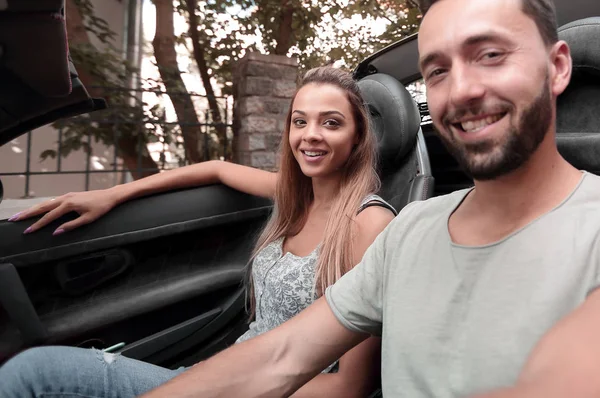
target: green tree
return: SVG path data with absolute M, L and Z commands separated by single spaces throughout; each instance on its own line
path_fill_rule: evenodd
M 174 9 L 173 0 L 153 0 L 156 10 L 156 28 L 153 42 L 154 54 L 159 72 L 177 116 L 181 130 L 187 160 L 192 163 L 197 163 L 203 160 L 203 141 L 200 137 L 200 125 L 198 116 L 192 100 L 183 81 L 177 59 L 176 44 L 176 39 L 174 31 Z
M 95 16 L 93 6 L 90 0 L 66 0 L 66 19 L 70 53 L 82 81 L 92 96 L 107 98 L 109 109 L 55 122 L 53 126 L 62 130 L 62 143 L 59 154 L 56 150 L 46 150 L 41 155 L 42 160 L 48 157 L 66 156 L 72 151 L 82 149 L 87 152 L 91 151 L 88 140 L 88 136 L 93 140 L 109 146 L 115 146 L 126 167 L 130 170 L 135 179 L 158 172 L 158 166 L 148 152 L 146 144 L 161 139 L 153 124 L 145 124 L 164 115 L 164 111 L 158 107 L 150 108 L 141 102 L 137 94 L 126 89 L 131 71 L 113 44 L 115 34 L 104 20 Z M 104 45 L 99 50 L 91 42 L 90 36 L 94 36 Z
M 67 25 L 70 53 L 82 81 L 91 95 L 105 98 L 110 107 L 106 110 L 54 122 L 53 126 L 62 130 L 62 144 L 59 151 L 51 149 L 42 152 L 41 158 L 65 156 L 75 150 L 91 151 L 89 139 L 117 148 L 118 156 L 122 158 L 125 166 L 136 179 L 158 172 L 159 166 L 150 155 L 147 146 L 151 143 L 161 142 L 165 148 L 173 145 L 184 152 L 178 163 L 197 162 L 203 160 L 198 117 L 190 96 L 181 78 L 175 55 L 176 38 L 173 32 L 173 9 L 172 0 L 155 0 L 163 10 L 157 14 L 157 32 L 153 43 L 161 80 L 143 79 L 142 84 L 160 96 L 165 90 L 176 112 L 179 123 L 174 125 L 167 122 L 165 109 L 159 105 L 151 105 L 143 101 L 139 92 L 130 89 L 129 84 L 133 70 L 123 59 L 121 54 L 114 44 L 115 34 L 104 20 L 96 16 L 91 0 L 66 0 Z M 166 160 L 164 152 L 159 155 L 160 166 L 164 168 Z M 101 44 L 100 49 L 92 44 L 90 37 L 95 37 Z
M 420 22 L 420 14 L 415 4 L 404 0 L 215 0 L 211 1 L 177 0 L 177 10 L 188 19 L 189 30 L 179 39 L 181 43 L 187 44 L 196 64 L 208 99 L 211 118 L 216 125 L 216 134 L 221 142 L 225 138 L 225 127 L 222 123 L 225 111 L 216 99 L 216 93 L 231 94 L 233 65 L 248 51 L 260 51 L 271 54 L 297 56 L 302 69 L 336 62 L 349 70 L 368 55 L 416 31 Z M 337 26 L 338 21 L 359 16 L 372 24 Z M 384 32 L 377 32 L 373 29 L 373 23 L 386 25 Z M 251 37 L 260 37 L 260 41 L 251 41 Z
M 84 82 L 93 94 L 108 98 L 109 110 L 55 123 L 64 129 L 61 156 L 82 147 L 86 150 L 87 134 L 107 145 L 116 145 L 126 166 L 137 179 L 159 170 L 146 149 L 148 143 L 155 142 L 182 147 L 189 161 L 195 162 L 203 160 L 202 152 L 213 148 L 203 148 L 196 128 L 199 118 L 183 83 L 176 55 L 176 46 L 185 45 L 195 63 L 194 73 L 198 73 L 205 89 L 209 107 L 208 112 L 218 144 L 226 142 L 225 109 L 218 96 L 232 94 L 233 66 L 248 50 L 298 57 L 301 69 L 333 63 L 350 70 L 367 56 L 417 31 L 421 17 L 413 0 L 153 0 L 157 10 L 157 29 L 153 43 L 154 53 L 161 76 L 161 81 L 147 82 L 159 90 L 165 88 L 181 123 L 167 127 L 157 127 L 165 118 L 165 110 L 158 106 L 151 107 L 141 101 L 139 96 L 125 89 L 130 71 L 113 46 L 114 34 L 103 20 L 95 16 L 90 0 L 67 0 L 68 30 L 72 56 Z M 174 37 L 172 10 L 186 16 L 189 29 L 180 37 Z M 91 34 L 104 44 L 103 49 L 97 49 L 90 42 Z M 114 126 L 100 122 L 108 118 L 119 123 L 116 135 Z M 57 156 L 56 151 L 44 151 L 43 156 Z M 141 154 L 142 173 L 134 171 L 141 165 L 137 154 Z M 176 138 L 183 135 L 183 142 Z
M 179 7 L 190 22 L 190 30 L 182 39 L 191 38 L 195 58 L 201 73 L 207 71 L 202 79 L 208 94 L 210 90 L 207 77 L 213 78 L 227 93 L 232 79 L 232 65 L 247 51 L 262 51 L 268 54 L 297 56 L 302 69 L 336 62 L 349 69 L 353 68 L 360 60 L 392 43 L 417 31 L 421 17 L 417 7 L 412 0 L 217 0 L 210 1 L 179 0 L 184 5 Z M 358 16 L 372 23 L 342 25 L 339 21 Z M 261 41 L 248 43 L 248 38 L 259 36 Z M 381 32 L 375 29 L 380 25 L 385 25 L 385 30 Z
M 414 2 L 403 0 L 356 0 L 348 2 L 348 5 L 339 9 L 333 19 L 350 18 L 357 15 L 373 22 L 371 26 L 350 25 L 347 29 L 337 31 L 331 49 L 324 55 L 326 61 L 342 61 L 342 64 L 348 68 L 353 68 L 362 60 L 373 53 L 417 32 L 421 21 L 421 13 Z M 385 24 L 385 30 L 381 33 L 374 32 L 374 28 L 381 24 Z
M 224 122 L 224 114 L 227 110 L 222 108 L 217 100 L 216 91 L 212 80 L 213 76 L 211 72 L 215 62 L 211 63 L 211 58 L 215 57 L 212 49 L 210 45 L 211 41 L 210 36 L 214 27 L 217 22 L 214 18 L 216 14 L 214 10 L 206 10 L 203 3 L 196 0 L 181 0 L 178 8 L 181 13 L 187 17 L 188 25 L 188 29 L 186 34 L 182 39 L 189 38 L 192 45 L 192 54 L 205 90 L 208 104 L 210 117 L 219 142 L 227 142 L 227 133 L 226 126 Z M 229 1 L 219 4 L 220 7 L 231 6 L 232 2 Z M 224 154 L 228 160 L 232 157 L 227 148 Z

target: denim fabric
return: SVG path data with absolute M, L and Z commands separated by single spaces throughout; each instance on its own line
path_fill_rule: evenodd
M 99 350 L 54 346 L 29 349 L 17 355 L 0 368 L 0 398 L 25 398 L 29 397 L 42 398 L 50 397 L 55 398 L 63 397 L 94 398 L 125 398 L 138 396 L 164 383 L 184 371 L 186 369 L 171 370 L 115 354 L 105 353 Z

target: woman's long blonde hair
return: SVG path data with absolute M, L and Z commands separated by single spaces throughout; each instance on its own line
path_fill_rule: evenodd
M 267 224 L 259 237 L 253 253 L 252 259 L 270 243 L 284 236 L 292 236 L 300 232 L 306 222 L 313 195 L 311 178 L 304 175 L 291 150 L 289 140 L 293 103 L 297 93 L 301 88 L 309 84 L 324 85 L 332 85 L 344 91 L 353 111 L 358 142 L 353 149 L 343 169 L 338 193 L 332 205 L 326 224 L 316 267 L 315 286 L 318 296 L 322 295 L 327 287 L 336 281 L 360 259 L 353 258 L 354 232 L 353 224 L 361 203 L 366 196 L 379 190 L 380 182 L 377 173 L 376 138 L 371 130 L 366 107 L 364 103 L 357 84 L 347 72 L 331 67 L 319 67 L 310 70 L 305 74 L 294 95 L 288 111 L 280 148 L 280 165 L 274 200 L 274 209 Z M 250 285 L 249 294 L 250 312 L 253 317 L 255 310 L 255 301 L 251 269 L 247 279 Z

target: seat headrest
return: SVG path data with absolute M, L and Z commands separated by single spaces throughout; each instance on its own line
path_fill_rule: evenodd
M 580 20 L 574 21 L 559 28 L 559 38 L 566 41 L 569 45 L 573 62 L 573 68 L 574 76 L 581 73 L 590 74 L 600 78 L 600 41 L 598 40 L 600 33 L 600 16 L 598 17 L 592 17 Z
M 358 83 L 363 98 L 369 109 L 372 128 L 377 137 L 381 171 L 396 167 L 414 147 L 420 127 L 421 118 L 417 105 L 405 87 L 396 79 L 386 74 L 379 73 L 363 77 Z
M 571 80 L 565 92 L 559 96 L 557 107 L 557 142 L 559 150 L 566 159 L 576 167 L 600 175 L 600 109 L 600 17 L 592 17 L 569 23 L 559 28 L 559 38 L 567 42 L 570 48 L 573 61 L 573 71 Z

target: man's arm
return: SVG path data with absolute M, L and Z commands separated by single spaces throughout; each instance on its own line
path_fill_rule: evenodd
M 515 387 L 479 396 L 475 398 L 523 398 L 540 397 L 549 398 L 560 397 L 595 398 L 600 396 L 600 289 L 596 289 L 580 307 L 562 320 L 545 335 L 533 350 L 523 370 Z
M 158 397 L 200 397 L 204 398 L 221 397 L 281 397 L 290 395 L 347 351 L 367 338 L 367 335 L 350 331 L 340 324 L 325 300 L 321 298 L 300 314 L 273 330 L 242 343 L 237 344 L 205 361 L 198 364 L 165 384 L 143 396 L 147 398 Z

